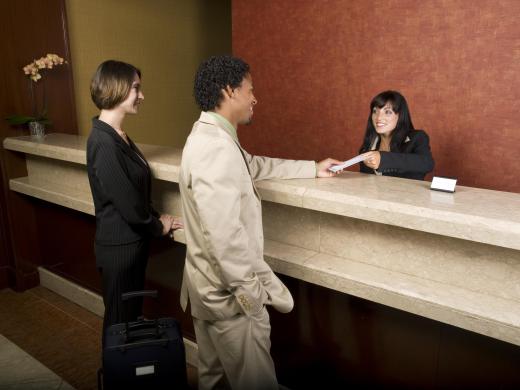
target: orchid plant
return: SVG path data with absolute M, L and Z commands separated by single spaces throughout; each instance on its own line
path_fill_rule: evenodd
M 47 54 L 46 56 L 36 60 L 23 67 L 23 71 L 26 76 L 28 76 L 29 89 L 32 102 L 33 114 L 32 116 L 18 115 L 13 115 L 5 119 L 12 125 L 19 125 L 26 124 L 30 122 L 38 122 L 46 124 L 50 124 L 51 123 L 47 116 L 47 106 L 45 89 L 45 85 L 41 86 L 43 87 L 42 110 L 38 109 L 35 87 L 38 80 L 42 79 L 42 74 L 44 70 L 46 71 L 52 69 L 58 65 L 62 65 L 67 63 L 64 59 L 56 54 Z

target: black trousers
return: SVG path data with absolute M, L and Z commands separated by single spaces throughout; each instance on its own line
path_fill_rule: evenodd
M 135 320 L 142 315 L 142 298 L 134 298 L 125 302 L 121 301 L 121 293 L 130 292 L 144 289 L 146 269 L 149 253 L 149 243 L 146 239 L 128 244 L 111 246 L 95 245 L 96 263 L 99 270 L 102 276 L 102 292 L 105 308 L 103 326 L 103 330 L 113 324 Z

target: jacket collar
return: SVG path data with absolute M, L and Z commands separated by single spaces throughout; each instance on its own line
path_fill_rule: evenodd
M 238 142 L 237 129 L 223 116 L 215 112 L 210 111 L 207 113 L 214 117 L 222 128 L 229 134 L 230 134 L 233 139 Z
M 199 118 L 199 122 L 207 124 L 213 125 L 220 129 L 230 136 L 233 140 L 237 146 L 242 156 L 248 172 L 256 197 L 260 200 L 262 200 L 253 180 L 250 168 L 246 158 L 245 152 L 239 143 L 238 138 L 236 132 L 236 128 L 234 133 L 231 133 L 231 129 L 227 128 L 228 126 L 234 129 L 232 125 L 226 120 L 222 117 L 220 117 L 228 123 L 226 124 L 220 119 L 218 114 L 214 115 L 203 111 Z
M 213 112 L 206 112 L 202 111 L 198 121 L 200 122 L 216 126 L 224 131 L 240 146 L 238 138 L 236 129 L 225 118 L 218 114 Z
M 131 158 L 140 164 L 147 166 L 146 160 L 134 143 L 131 139 L 127 136 L 129 143 L 128 145 L 116 131 L 114 128 L 107 123 L 103 121 L 99 120 L 99 116 L 97 116 L 92 119 L 92 124 L 94 129 L 101 131 L 107 134 L 113 138 L 115 142 L 122 150 L 126 154 Z

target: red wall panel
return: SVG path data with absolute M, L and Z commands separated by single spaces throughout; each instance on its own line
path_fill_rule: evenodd
M 520 87 L 520 0 L 454 0 L 318 1 L 234 0 L 232 7 L 232 34 L 234 54 L 243 58 L 251 65 L 255 91 L 259 103 L 255 109 L 254 124 L 239 130 L 241 142 L 251 153 L 288 158 L 319 159 L 330 156 L 345 160 L 356 154 L 363 137 L 371 98 L 383 90 L 394 89 L 401 91 L 408 100 L 415 127 L 426 130 L 430 136 L 436 165 L 434 174 L 459 177 L 459 184 L 505 191 L 520 192 L 520 166 L 517 162 L 516 149 L 520 142 L 520 125 L 516 121 Z

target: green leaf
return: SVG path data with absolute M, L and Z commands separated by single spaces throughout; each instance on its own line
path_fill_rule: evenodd
M 13 115 L 6 118 L 5 119 L 12 125 L 20 125 L 28 123 L 36 120 L 36 118 L 28 116 L 17 115 Z

